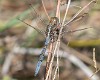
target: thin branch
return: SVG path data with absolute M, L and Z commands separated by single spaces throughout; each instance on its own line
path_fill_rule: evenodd
M 56 55 L 57 50 L 59 50 L 60 44 L 60 40 L 63 27 L 63 25 L 61 28 L 61 30 L 60 28 L 58 39 L 55 45 L 55 47 L 52 58 L 51 60 L 49 69 L 45 80 L 48 80 L 48 78 L 50 71 L 52 67 L 52 65 L 54 58 L 55 53 Z M 68 11 L 69 5 L 66 10 L 65 17 L 66 15 L 66 14 Z M 65 24 L 64 23 L 65 19 L 64 18 L 63 23 L 62 25 Z M 70 6 L 70 1 L 72 0 L 69 0 L 68 4 L 69 3 Z
M 58 54 L 59 50 L 57 50 L 57 62 L 55 71 L 54 75 L 53 80 L 55 80 L 57 73 L 58 71 L 58 80 L 59 80 L 59 52 Z
M 49 67 L 52 56 L 53 44 L 52 42 L 50 45 L 50 46 L 47 59 L 46 64 L 46 70 L 45 79 L 49 68 Z M 51 71 L 52 73 L 52 70 Z M 49 75 L 49 77 L 50 77 L 50 76 Z
M 31 25 L 22 20 L 18 17 L 17 16 L 17 20 L 18 20 L 24 23 L 30 27 L 31 27 L 41 34 L 44 35 L 43 38 L 44 36 L 45 38 L 45 34 L 43 33 L 45 32 L 43 32 Z
M 94 67 L 96 70 L 97 72 L 97 66 L 95 53 L 95 48 L 93 48 L 93 57 Z
M 64 17 L 62 24 L 63 27 L 64 24 L 66 19 L 67 13 L 68 15 L 68 11 L 71 1 L 72 0 L 69 0 L 68 3 L 66 10 Z
M 50 20 L 50 18 L 45 7 L 43 0 L 41 0 L 42 2 L 43 8 L 45 12 L 45 13 L 49 20 Z
M 60 4 L 61 0 L 58 0 L 57 9 L 56 13 L 56 17 L 58 17 L 60 23 Z

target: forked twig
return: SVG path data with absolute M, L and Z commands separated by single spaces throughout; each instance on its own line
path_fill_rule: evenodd
M 96 0 L 93 0 L 90 2 L 80 10 L 69 20 L 71 21 L 69 21 L 65 24 L 64 24 L 66 17 L 69 7 L 71 0 L 68 1 L 68 6 L 67 6 L 65 15 L 63 20 L 61 30 L 60 28 L 58 39 L 56 43 L 55 47 L 52 58 L 50 63 L 50 67 L 49 68 L 48 73 L 45 80 L 48 80 L 48 77 L 50 70 L 51 69 L 54 58 L 54 56 L 56 52 L 59 48 L 60 44 L 60 40 L 63 27 L 66 25 L 68 25 L 72 20 L 73 22 L 73 18 L 74 19 L 85 9 L 93 2 Z
M 53 80 L 55 80 L 58 68 L 57 65 L 55 71 L 54 75 Z M 58 74 L 59 74 L 59 73 L 58 72 Z M 59 77 L 58 78 L 59 80 Z
M 57 72 L 58 72 L 58 80 L 59 80 L 59 48 L 56 53 L 57 53 L 57 62 L 55 71 L 54 75 L 53 80 L 55 80 Z
M 60 22 L 60 0 L 58 0 L 57 9 L 56 13 L 56 17 L 58 17 L 59 18 L 59 22 Z M 52 57 L 50 53 L 48 56 L 47 62 L 46 66 L 47 64 L 46 69 L 47 67 L 46 71 L 46 75 L 47 75 L 50 63 Z M 60 63 L 58 61 L 58 57 L 57 59 L 57 63 Z M 44 5 L 42 1 L 43 7 Z M 50 47 L 52 44 L 51 42 L 51 44 Z M 50 51 L 52 51 L 51 49 Z M 45 10 L 46 10 L 46 9 L 45 8 Z M 57 55 L 58 55 L 58 54 L 57 53 Z M 48 64 L 48 62 L 49 62 L 49 63 Z M 59 65 L 58 64 L 58 66 L 59 66 Z M 50 70 L 51 70 L 51 69 L 50 68 Z
M 51 51 L 53 50 L 53 47 L 50 47 L 50 51 L 47 59 L 46 70 L 46 76 L 49 68 L 49 67 L 52 56 L 50 55 L 52 55 Z M 56 16 L 59 20 L 59 24 L 60 22 L 60 0 L 58 0 L 57 9 L 56 14 Z M 43 6 L 46 13 L 47 15 L 47 12 L 43 3 L 43 0 L 42 2 Z M 52 44 L 52 42 L 50 46 L 54 46 Z M 58 60 L 57 58 L 57 62 L 58 64 Z
M 100 71 L 100 69 L 97 69 L 97 65 L 95 53 L 95 48 L 93 48 L 93 56 L 94 68 L 97 70 L 88 78 L 90 79 L 97 73 Z
M 53 79 L 54 80 L 56 76 L 57 72 L 58 69 L 58 80 L 59 78 L 59 54 L 58 56 L 59 48 L 57 51 L 57 65 Z M 56 12 L 56 17 L 58 17 L 59 21 L 60 24 L 60 4 L 61 0 L 58 0 L 58 2 Z
M 55 50 L 57 54 L 57 66 L 55 71 L 54 80 L 57 73 L 57 69 L 59 71 L 59 55 L 58 55 L 60 44 L 61 33 L 62 33 L 64 22 L 65 22 L 68 11 L 71 1 L 72 0 L 69 0 L 68 3 L 67 8 L 66 6 L 66 10 L 62 24 L 62 26 L 59 32 L 60 33 L 58 37 L 58 41 L 57 41 L 59 44 L 57 50 L 55 48 Z M 58 80 L 59 78 L 59 73 L 58 74 Z

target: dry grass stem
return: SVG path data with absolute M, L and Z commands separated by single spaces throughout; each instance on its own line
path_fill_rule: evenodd
M 42 2 L 43 7 L 46 15 L 49 20 L 50 20 L 50 18 L 46 9 L 44 4 L 43 0 L 41 0 Z
M 95 48 L 93 48 L 93 56 L 94 68 L 97 70 L 94 72 L 95 73 L 91 75 L 89 79 L 90 80 L 94 75 L 100 71 L 100 69 L 97 68 L 97 65 L 95 53 Z
M 95 48 L 93 48 L 93 57 L 94 67 L 96 70 L 97 72 L 97 65 L 95 53 Z
M 57 65 L 55 71 L 54 75 L 53 80 L 55 80 L 57 72 L 58 67 Z M 59 78 L 58 77 L 58 79 L 59 79 Z
M 57 53 L 57 62 L 55 71 L 54 75 L 53 80 L 55 80 L 57 73 L 58 71 L 58 80 L 59 80 L 59 47 L 56 53 Z
M 56 17 L 58 17 L 60 23 L 60 4 L 61 0 L 58 0 L 57 9 L 56 13 Z
M 48 54 L 46 65 L 46 72 L 45 77 L 46 77 L 50 63 L 52 55 L 53 46 L 53 42 L 52 44 L 51 42 L 49 50 L 47 51 L 49 51 Z M 52 69 L 51 68 L 49 78 L 51 78 Z
M 49 72 L 50 74 L 50 69 L 52 68 L 52 64 L 54 59 L 54 55 L 56 54 L 57 50 L 59 50 L 60 44 L 60 40 L 63 27 L 64 26 L 62 26 L 59 32 L 58 40 L 57 41 L 55 45 L 55 47 L 52 58 L 50 64 L 48 72 L 45 80 L 48 80 Z M 69 8 L 70 2 L 71 4 L 71 0 L 69 0 L 68 3 L 69 5 L 67 6 L 65 16 L 67 13 Z M 63 22 L 63 24 L 65 20 L 64 18 Z
M 55 48 L 53 52 L 53 53 L 50 63 L 49 69 L 45 80 L 48 80 L 48 78 L 50 71 L 52 67 L 53 59 L 54 61 L 54 56 L 56 52 L 59 45 L 60 45 L 59 40 L 60 42 L 59 38 L 56 43 Z

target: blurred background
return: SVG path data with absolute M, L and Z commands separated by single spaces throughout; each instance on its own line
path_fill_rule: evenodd
M 39 57 L 40 52 L 44 44 L 45 39 L 42 34 L 39 33 L 35 30 L 24 23 L 22 22 L 23 20 L 24 21 L 40 30 L 45 31 L 49 21 L 43 9 L 41 0 L 0 0 L 0 80 L 43 80 L 43 79 L 45 72 L 47 53 L 45 55 L 45 60 L 44 60 L 41 68 L 38 75 L 35 78 L 34 75 L 35 67 Z M 69 26 L 64 28 L 65 31 L 76 30 L 85 28 L 89 28 L 87 29 L 78 31 L 70 33 L 65 33 L 61 39 L 61 45 L 60 49 L 61 51 L 59 54 L 61 58 L 60 59 L 60 70 L 59 75 L 60 73 L 60 79 L 58 80 L 90 80 L 100 80 L 100 71 L 97 71 L 97 73 L 95 73 L 96 69 L 99 70 L 100 68 L 100 0 L 97 0 L 96 4 L 93 3 L 84 10 L 80 15 L 81 16 L 83 15 L 84 17 L 77 19 L 70 24 L 69 25 Z M 80 9 L 91 1 L 92 0 L 72 0 L 68 14 L 66 20 L 66 22 L 71 19 L 72 16 Z M 48 13 L 50 17 L 55 16 L 57 3 L 57 0 L 44 0 L 44 3 Z M 66 0 L 61 0 L 61 21 L 62 21 L 65 11 L 66 5 Z M 93 60 L 93 48 L 95 48 L 95 49 L 96 67 L 95 66 Z M 56 63 L 56 59 L 55 57 L 54 63 Z M 19 20 L 16 18 L 20 18 L 22 21 Z M 32 4 L 33 8 L 32 8 L 30 4 Z M 84 13 L 88 13 L 86 14 L 84 16 Z M 93 77 L 90 76 L 94 75 L 93 76 Z

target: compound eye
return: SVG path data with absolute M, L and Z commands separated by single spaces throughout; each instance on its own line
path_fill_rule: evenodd
M 53 25 L 56 25 L 57 23 L 56 19 L 53 19 Z
M 52 17 L 50 21 L 50 22 L 52 25 L 56 25 L 57 23 L 57 22 L 56 18 Z

